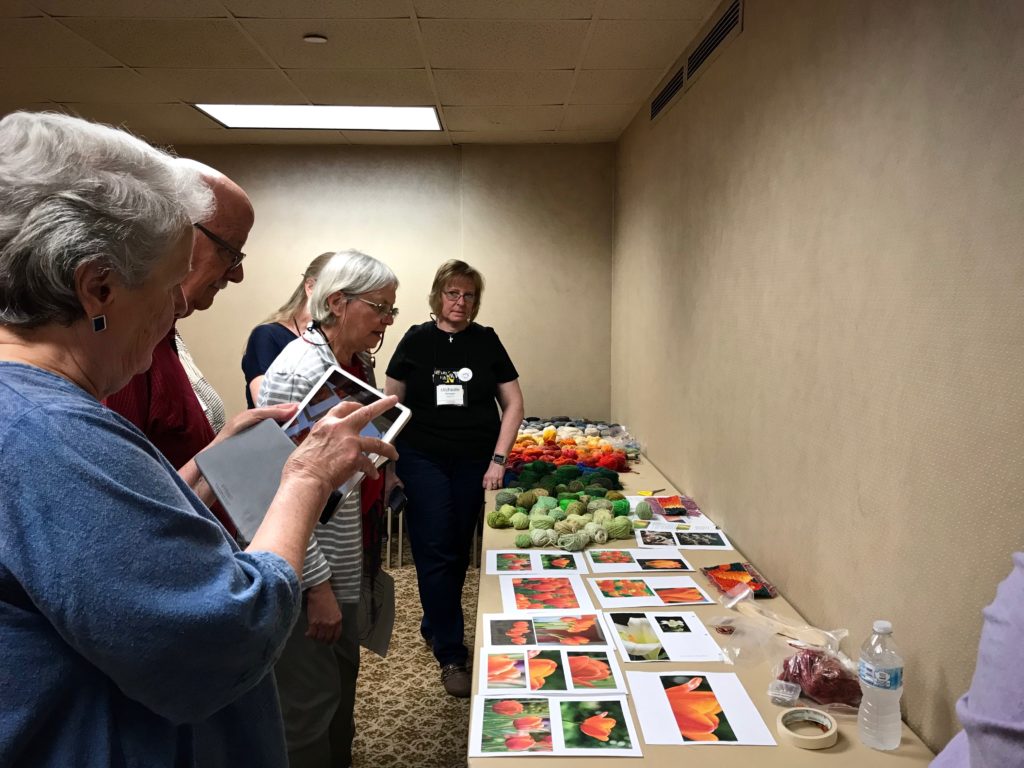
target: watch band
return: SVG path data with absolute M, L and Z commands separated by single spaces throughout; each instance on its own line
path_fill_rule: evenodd
M 507 456 L 501 454 L 495 453 L 492 457 L 491 461 L 496 464 L 504 466 L 507 460 Z

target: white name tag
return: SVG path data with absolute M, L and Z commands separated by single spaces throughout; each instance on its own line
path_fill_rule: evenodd
M 460 384 L 442 384 L 436 386 L 436 405 L 441 406 L 465 406 L 465 388 Z

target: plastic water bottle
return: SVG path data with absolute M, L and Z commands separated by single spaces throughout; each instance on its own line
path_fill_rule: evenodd
M 862 697 L 858 715 L 858 730 L 860 739 L 863 744 L 877 750 L 894 750 L 900 745 L 902 732 L 900 704 L 903 687 L 903 661 L 892 639 L 892 626 L 889 621 L 877 620 L 873 622 L 873 634 L 862 644 L 859 665 L 859 675 Z

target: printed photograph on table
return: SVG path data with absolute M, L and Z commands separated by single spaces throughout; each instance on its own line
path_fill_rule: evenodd
M 740 584 L 744 584 L 752 591 L 755 598 L 760 599 L 769 599 L 777 596 L 777 590 L 772 583 L 766 580 L 752 564 L 743 562 L 736 562 L 712 566 L 702 567 L 701 570 L 716 589 L 725 594 Z
M 672 526 L 685 525 L 681 530 L 715 530 L 717 526 L 707 517 L 700 510 L 693 500 L 683 496 L 669 497 L 660 496 L 656 497 L 626 496 L 630 503 L 633 517 L 637 506 L 640 502 L 646 502 L 651 510 L 652 518 L 648 522 L 647 528 L 655 530 L 680 530 Z M 662 506 L 662 502 L 670 504 L 668 509 Z M 672 504 L 678 505 L 673 508 Z
M 483 618 L 485 644 L 495 648 L 536 646 L 541 647 L 607 647 L 612 641 L 599 613 L 566 614 L 553 613 L 533 615 L 515 614 L 485 614 Z
M 591 580 L 601 606 L 607 608 L 626 608 L 630 607 L 709 604 L 714 602 L 692 578 L 687 576 L 643 576 L 641 577 L 593 578 Z
M 522 611 L 527 612 L 559 610 L 564 611 L 581 610 L 590 612 L 594 609 L 581 578 L 575 575 L 557 576 L 523 576 L 499 575 L 499 584 L 504 612 Z
M 602 694 L 598 699 L 593 696 L 548 697 L 497 695 L 478 695 L 472 699 L 468 753 L 470 757 L 495 757 L 540 755 L 557 756 L 642 756 L 626 696 Z
M 622 657 L 630 662 L 663 661 L 692 662 L 719 662 L 725 660 L 725 656 L 707 629 L 694 612 L 686 611 L 658 612 L 613 612 L 606 615 L 615 631 L 614 639 Z
M 575 651 L 529 648 L 514 652 L 501 652 L 486 648 L 481 651 L 482 663 L 478 664 L 479 692 L 485 694 L 515 690 L 543 695 L 555 695 L 599 690 L 610 693 L 626 693 L 624 679 L 610 649 L 592 649 Z
M 643 548 L 676 548 L 676 542 L 673 531 L 657 531 L 649 529 L 641 530 L 635 532 L 636 540 L 639 546 Z
M 688 532 L 678 532 L 674 533 L 678 546 L 683 549 L 699 550 L 712 549 L 734 549 L 722 531 L 690 531 Z
M 645 741 L 650 744 L 696 745 L 775 745 L 775 740 L 736 675 L 732 673 L 679 671 L 670 673 L 660 672 L 628 672 L 627 676 Z
M 693 567 L 683 558 L 675 547 L 660 548 L 645 548 L 641 550 L 597 549 L 586 550 L 584 554 L 591 573 L 621 573 L 651 571 L 694 571 Z
M 582 553 L 560 552 L 540 552 L 525 550 L 487 550 L 486 555 L 486 574 L 495 575 L 516 573 L 525 575 L 561 572 L 578 573 L 586 573 L 586 568 Z

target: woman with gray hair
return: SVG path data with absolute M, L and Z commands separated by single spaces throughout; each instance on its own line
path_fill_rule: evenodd
M 353 716 L 359 661 L 359 606 L 363 567 L 363 522 L 372 525 L 383 508 L 383 478 L 367 480 L 341 501 L 329 522 L 315 526 L 302 572 L 303 610 L 275 670 L 284 719 L 291 768 L 350 765 L 354 729 Z M 398 279 L 387 265 L 359 251 L 349 250 L 335 253 L 321 271 L 309 298 L 310 328 L 286 347 L 264 374 L 256 405 L 263 406 L 301 401 L 328 369 L 336 365 L 374 386 L 373 355 L 398 312 L 395 306 Z
M 360 437 L 360 428 L 394 401 L 358 409 L 347 403 L 318 424 L 285 466 L 277 495 L 249 548 L 243 553 L 159 451 L 134 426 L 99 403 L 150 364 L 152 350 L 184 309 L 181 282 L 188 272 L 194 227 L 213 203 L 198 174 L 124 132 L 61 115 L 16 113 L 0 119 L 0 484 L 0 677 L 4 689 L 0 721 L 0 766 L 100 766 L 285 765 L 286 754 L 270 669 L 299 609 L 299 572 L 310 531 L 331 490 L 358 470 L 376 474 L 364 452 L 395 453 L 380 441 Z M 294 407 L 249 412 L 227 424 L 219 439 L 265 418 L 286 418 Z

